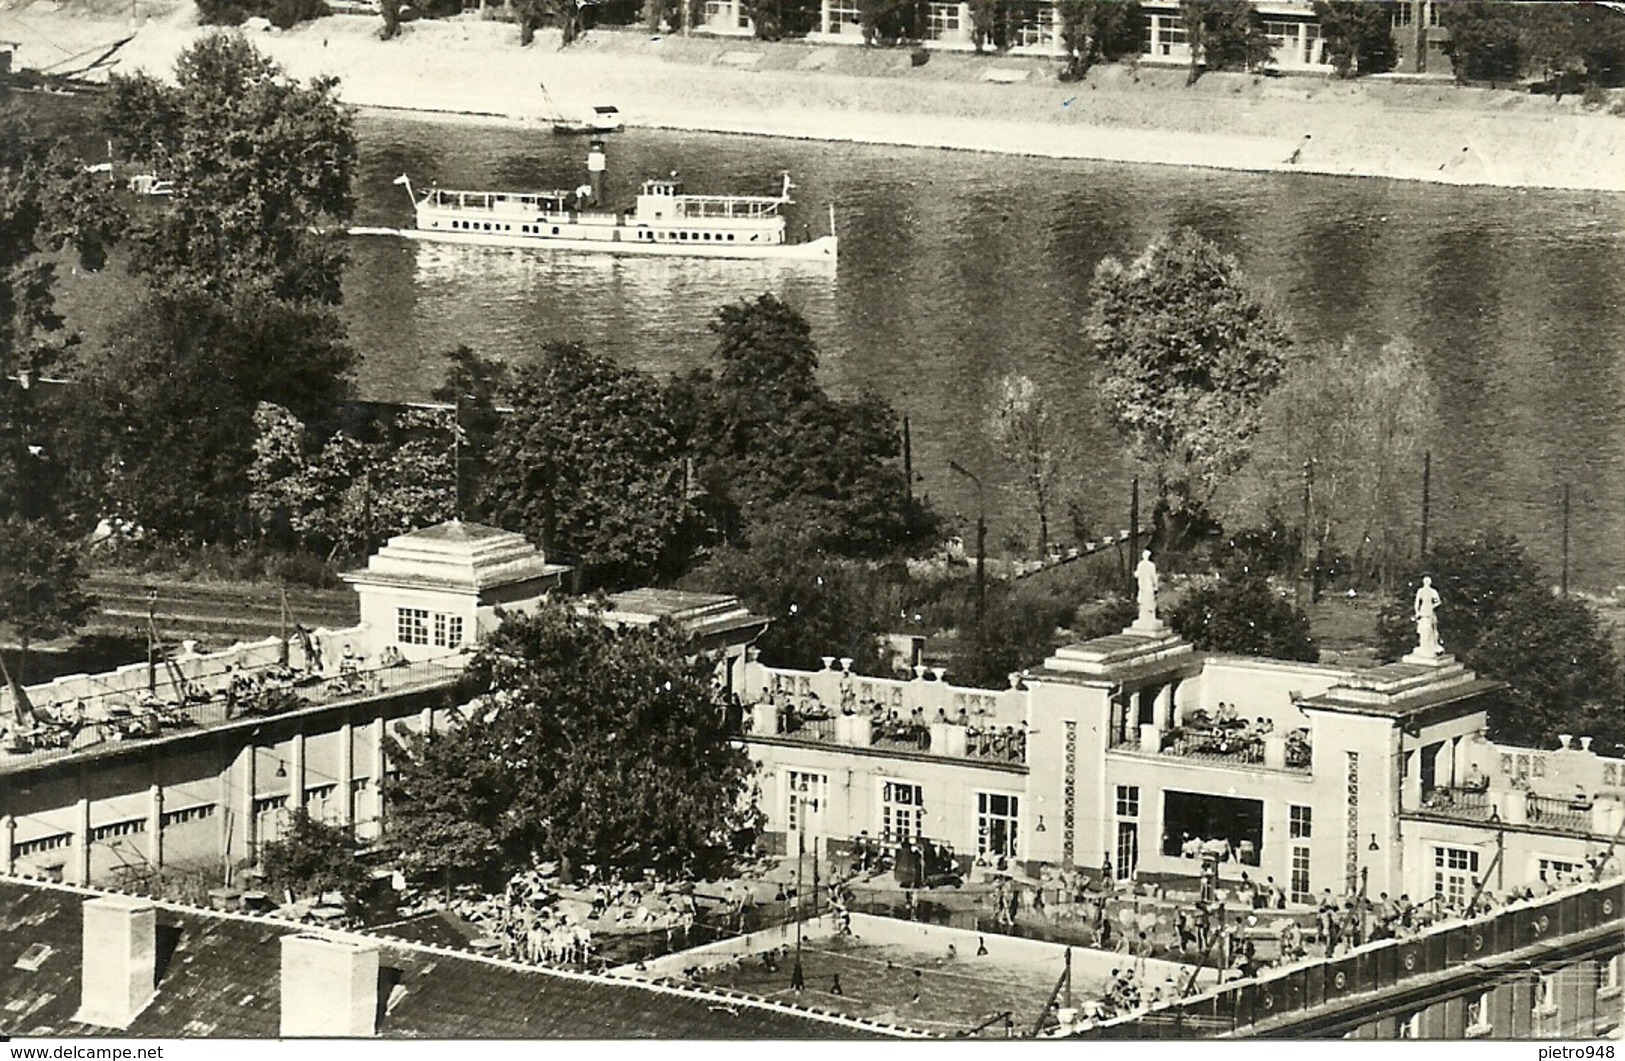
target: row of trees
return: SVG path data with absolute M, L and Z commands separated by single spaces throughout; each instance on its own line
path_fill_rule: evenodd
M 1450 31 L 1444 50 L 1451 57 L 1457 81 L 1507 82 L 1533 78 L 1562 93 L 1625 85 L 1625 17 L 1601 4 L 1509 4 L 1472 0 L 1439 5 L 1441 25 Z

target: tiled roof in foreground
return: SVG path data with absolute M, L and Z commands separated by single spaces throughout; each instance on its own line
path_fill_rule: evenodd
M 905 1030 L 727 992 L 536 968 L 446 949 L 369 936 L 380 945 L 387 990 L 378 1035 L 385 1038 L 764 1039 L 871 1038 L 911 1034 Z M 279 1031 L 280 937 L 309 930 L 307 926 L 271 918 L 228 914 L 158 902 L 159 983 L 156 998 L 123 1033 L 73 1022 L 81 987 L 82 903 L 100 892 L 8 877 L 0 880 L 0 1036 L 121 1035 L 135 1037 L 277 1038 Z

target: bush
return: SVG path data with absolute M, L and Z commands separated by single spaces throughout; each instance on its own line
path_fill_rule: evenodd
M 920 67 L 926 65 L 930 58 L 930 51 L 922 45 L 914 47 L 911 53 L 911 63 L 913 67 Z
M 1587 109 L 1599 109 L 1607 105 L 1609 100 L 1608 92 L 1598 84 L 1589 84 L 1585 89 L 1582 95 L 1582 105 Z

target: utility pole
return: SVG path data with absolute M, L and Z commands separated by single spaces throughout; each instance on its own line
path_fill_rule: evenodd
M 1570 485 L 1565 483 L 1563 489 L 1562 542 L 1561 595 L 1566 598 L 1569 592 L 1570 538 Z
M 1422 486 L 1422 514 L 1420 540 L 1420 551 L 1425 565 L 1428 547 L 1430 503 L 1431 450 L 1424 453 L 1424 462 Z
M 1303 462 L 1303 513 L 1300 533 L 1302 564 L 1303 571 L 1309 573 L 1311 580 L 1311 602 L 1316 596 L 1313 587 L 1317 573 L 1311 570 L 1312 561 L 1311 548 L 1313 459 Z M 1302 573 L 1300 577 L 1294 580 L 1295 598 L 1297 605 L 1302 606 Z
M 949 460 L 949 467 L 956 473 L 972 481 L 976 488 L 978 501 L 978 514 L 976 538 L 976 619 L 977 628 L 976 637 L 979 646 L 983 635 L 983 622 L 985 615 L 985 539 L 986 535 L 985 504 L 985 496 L 982 483 L 979 477 L 969 471 L 955 461 Z
M 903 458 L 907 497 L 911 502 L 913 498 L 912 488 L 914 479 L 912 461 L 910 420 L 908 415 L 904 414 L 902 421 Z

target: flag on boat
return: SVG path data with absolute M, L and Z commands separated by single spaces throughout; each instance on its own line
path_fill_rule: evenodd
M 406 185 L 410 182 L 407 174 L 403 174 L 394 179 L 393 184 L 399 186 Z

